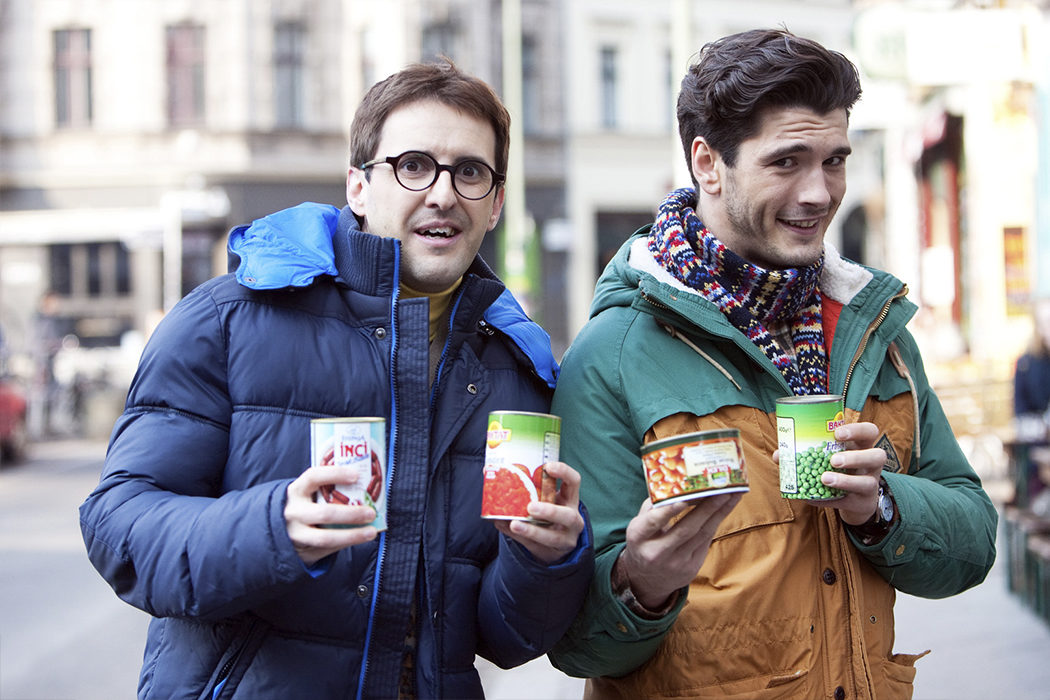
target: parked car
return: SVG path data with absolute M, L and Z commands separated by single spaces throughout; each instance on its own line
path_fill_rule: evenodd
M 22 387 L 16 380 L 7 378 L 0 378 L 0 458 L 4 462 L 17 462 L 24 459 L 28 440 L 27 423 L 27 405 L 26 394 Z

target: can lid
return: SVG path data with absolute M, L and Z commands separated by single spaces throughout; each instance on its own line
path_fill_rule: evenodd
M 843 400 L 842 394 L 818 394 L 816 395 L 807 395 L 784 397 L 775 399 L 777 404 L 798 404 L 821 403 L 828 403 L 839 402 Z
M 560 416 L 545 413 L 524 411 L 508 410 L 494 410 L 489 412 L 489 417 L 496 416 L 510 415 L 515 416 L 533 416 L 560 421 L 561 420 Z
M 331 417 L 327 418 L 321 418 L 311 419 L 311 423 L 316 423 L 320 424 L 325 423 L 359 423 L 380 422 L 384 422 L 385 419 L 381 417 Z
M 646 444 L 641 447 L 641 454 L 646 454 L 650 452 L 681 444 L 723 439 L 740 439 L 740 430 L 733 428 L 700 431 L 667 437 Z

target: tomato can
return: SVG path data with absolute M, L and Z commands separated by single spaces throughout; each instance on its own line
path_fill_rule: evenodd
M 745 492 L 749 490 L 747 473 L 744 462 L 739 429 L 716 429 L 673 436 L 648 443 L 641 448 L 642 463 L 651 502 L 655 506 L 665 505 L 680 501 L 726 493 Z
M 481 517 L 490 519 L 535 521 L 527 513 L 529 503 L 539 501 L 554 502 L 557 480 L 545 473 L 544 464 L 559 460 L 561 417 L 548 414 L 512 411 L 494 411 L 489 414 L 483 474 L 482 505 Z
M 311 465 L 317 466 L 338 465 L 349 465 L 358 473 L 355 483 L 327 485 L 319 490 L 317 497 L 329 503 L 338 503 L 350 505 L 367 505 L 376 512 L 375 520 L 367 524 L 382 530 L 386 530 L 386 478 L 385 419 L 376 417 L 343 417 L 311 420 Z M 333 527 L 358 527 L 355 525 L 334 525 Z
M 843 445 L 835 440 L 834 430 L 844 423 L 844 404 L 842 395 L 807 395 L 776 399 L 776 416 L 779 456 L 780 487 L 782 498 L 822 501 L 839 499 L 845 494 L 841 490 L 828 487 L 821 483 L 821 475 L 826 471 L 833 470 L 829 463 L 831 455 L 843 449 Z

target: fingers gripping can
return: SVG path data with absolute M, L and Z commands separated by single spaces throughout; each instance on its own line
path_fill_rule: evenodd
M 375 519 L 369 524 L 380 530 L 386 530 L 386 516 L 385 419 L 376 417 L 311 419 L 311 466 L 346 465 L 353 468 L 357 476 L 353 483 L 322 486 L 316 497 L 327 502 L 351 505 L 365 505 L 371 507 L 376 513 Z M 331 526 L 336 527 L 356 527 L 352 526 Z
M 781 496 L 790 499 L 819 500 L 833 500 L 843 496 L 844 492 L 824 485 L 821 481 L 821 475 L 826 471 L 833 470 L 830 464 L 831 455 L 843 449 L 842 443 L 837 442 L 834 435 L 835 429 L 844 423 L 844 405 L 842 395 L 807 395 L 777 399 L 776 410 Z
M 527 513 L 528 504 L 535 501 L 554 502 L 557 479 L 546 474 L 542 466 L 559 458 L 561 418 L 547 414 L 510 411 L 492 411 L 489 416 L 483 473 L 482 506 L 481 516 L 488 519 L 519 520 L 533 520 Z

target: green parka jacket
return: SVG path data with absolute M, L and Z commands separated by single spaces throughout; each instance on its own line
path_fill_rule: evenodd
M 562 459 L 579 469 L 595 535 L 596 569 L 587 604 L 549 658 L 567 674 L 588 678 L 588 697 L 893 698 L 910 698 L 917 654 L 894 653 L 893 610 L 895 590 L 930 598 L 948 597 L 982 582 L 994 560 L 997 513 L 955 440 L 938 400 L 928 384 L 916 344 L 904 326 L 915 312 L 902 282 L 887 274 L 846 261 L 827 245 L 821 295 L 843 303 L 829 355 L 829 390 L 845 395 L 847 421 L 872 421 L 884 432 L 879 443 L 889 455 L 884 473 L 899 515 L 889 535 L 867 548 L 845 530 L 835 511 L 780 497 L 778 468 L 771 458 L 776 447 L 775 399 L 793 393 L 775 366 L 709 302 L 674 280 L 654 263 L 642 230 L 626 242 L 599 280 L 590 319 L 565 356 L 552 410 L 562 417 Z M 740 429 L 751 489 L 721 525 L 700 572 L 669 613 L 654 621 L 635 615 L 611 590 L 610 571 L 624 545 L 626 526 L 648 496 L 638 450 L 643 444 L 678 433 L 721 428 Z

